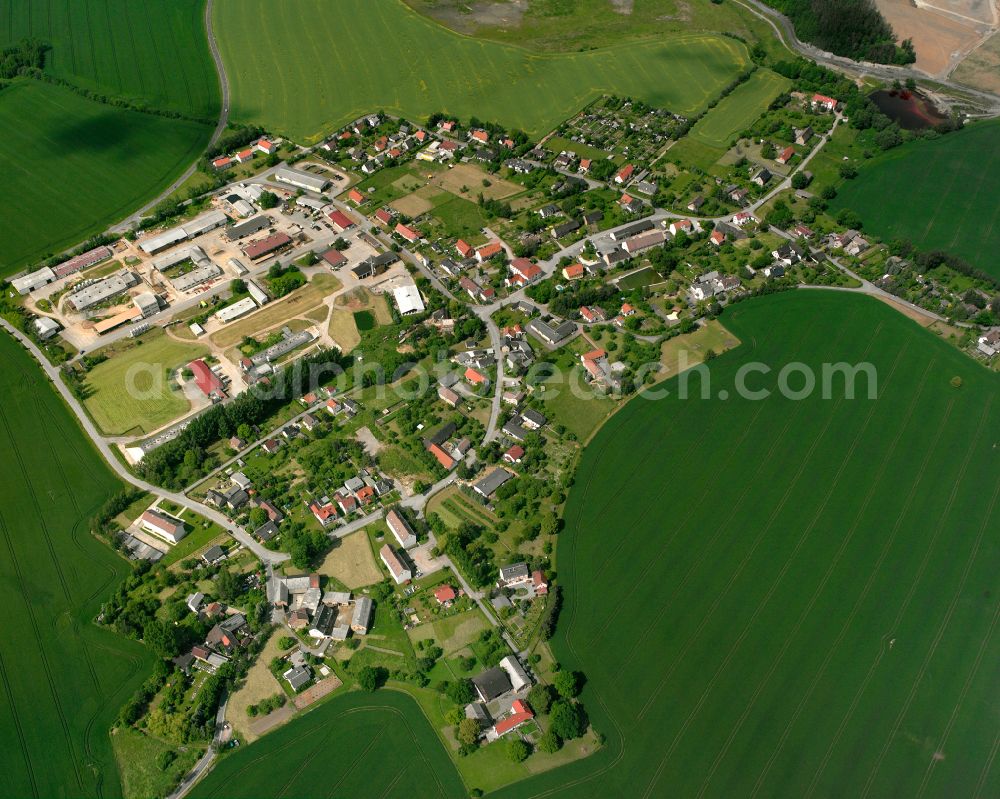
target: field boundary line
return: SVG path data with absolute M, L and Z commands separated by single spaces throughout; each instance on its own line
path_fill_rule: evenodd
M 733 727 L 723 747 L 717 755 L 698 792 L 698 797 L 704 796 L 714 775 L 763 691 L 786 654 L 793 640 L 805 622 L 828 583 L 847 548 L 853 539 L 862 517 L 867 510 L 888 467 L 889 460 L 894 453 L 911 418 L 934 361 L 930 361 L 925 371 L 917 390 L 913 395 L 905 418 L 885 455 L 849 530 L 830 562 L 826 571 L 784 642 L 770 668 L 756 687 L 745 709 Z M 848 461 L 853 455 L 857 442 L 867 429 L 874 415 L 877 406 L 873 403 L 867 418 L 847 457 L 843 461 L 826 497 L 815 513 L 800 541 L 811 535 L 834 492 Z M 908 344 L 900 351 L 889 375 L 890 382 L 900 359 L 908 348 Z
M 1000 734 L 994 740 L 989 756 L 980 774 L 980 778 L 977 782 L 973 796 L 977 797 L 981 795 L 983 787 L 988 779 L 992 767 L 997 755 L 1000 750 Z
M 938 430 L 933 444 L 927 451 L 894 526 L 882 549 L 874 567 L 862 592 L 856 599 L 851 613 L 845 622 L 805 695 L 801 699 L 792 718 L 787 725 L 775 749 L 758 778 L 750 797 L 752 799 L 759 793 L 768 774 L 789 736 L 792 728 L 820 681 L 835 653 L 875 582 L 877 575 L 889 552 L 902 525 L 903 520 L 917 495 L 917 491 L 943 433 L 954 406 L 954 399 L 947 406 L 944 419 Z
M 926 653 L 917 676 L 913 683 L 906 701 L 900 710 L 890 733 L 870 773 L 861 798 L 868 796 L 882 762 L 898 730 L 916 695 L 917 690 L 948 626 L 961 597 L 977 556 L 1000 492 L 1000 480 L 994 490 L 989 509 L 968 557 L 959 582 L 944 617 L 941 621 L 930 649 Z M 987 403 L 973 440 L 974 444 L 970 448 L 966 466 L 971 457 L 972 451 L 979 442 L 979 437 L 992 406 L 993 395 Z M 944 526 L 962 480 L 958 479 L 955 483 L 949 502 L 948 510 L 942 517 L 939 529 Z

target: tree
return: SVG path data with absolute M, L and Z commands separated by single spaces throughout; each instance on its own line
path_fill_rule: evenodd
M 527 759 L 530 753 L 528 745 L 522 739 L 514 739 L 509 742 L 507 748 L 507 754 L 509 759 L 517 764 Z
M 553 699 L 553 691 L 552 686 L 546 684 L 536 683 L 530 690 L 527 699 L 529 704 L 536 713 L 541 714 L 548 713 L 552 705 Z
M 278 648 L 283 651 L 286 651 L 296 644 L 296 638 L 289 636 L 283 636 L 278 639 L 277 644 Z
M 586 716 L 580 704 L 565 699 L 561 699 L 553 703 L 550 716 L 550 730 L 564 740 L 570 740 L 580 737 L 585 732 L 587 725 Z
M 560 670 L 555 676 L 553 682 L 555 689 L 563 699 L 570 699 L 575 697 L 579 694 L 580 688 L 580 682 L 578 674 L 570 670 Z
M 368 692 L 373 692 L 383 684 L 387 676 L 385 669 L 368 666 L 363 666 L 358 673 L 358 681 L 361 688 Z
M 847 179 L 853 179 L 857 177 L 858 171 L 854 165 L 847 163 L 842 163 L 839 168 L 839 173 L 842 178 Z
M 250 510 L 248 514 L 249 525 L 251 530 L 256 530 L 266 523 L 268 517 L 266 512 L 263 508 L 255 507 Z
M 237 431 L 237 436 L 245 441 L 249 441 L 253 434 L 252 429 L 248 424 L 244 423 L 238 426 Z
M 538 748 L 543 752 L 551 754 L 556 752 L 561 748 L 562 742 L 556 734 L 550 730 L 542 736 L 538 743 Z
M 277 206 L 279 202 L 278 196 L 272 192 L 268 191 L 263 191 L 257 201 L 260 207 L 265 210 L 273 208 Z
M 240 581 L 234 574 L 224 567 L 215 578 L 215 588 L 220 598 L 226 601 L 232 601 L 240 594 Z
M 481 729 L 478 720 L 471 718 L 464 718 L 458 723 L 457 738 L 460 743 L 467 746 L 474 746 L 478 741 Z
M 461 679 L 456 681 L 448 682 L 445 691 L 446 695 L 457 704 L 464 705 L 473 701 L 475 697 L 471 682 L 469 679 Z
M 810 177 L 805 172 L 799 171 L 792 176 L 791 183 L 792 187 L 797 190 L 805 189 L 811 181 Z

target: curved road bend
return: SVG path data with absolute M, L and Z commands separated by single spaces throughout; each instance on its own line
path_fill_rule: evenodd
M 215 129 L 205 149 L 211 148 L 219 139 L 228 124 L 230 109 L 230 88 L 228 78 L 215 36 L 212 24 L 212 12 L 215 0 L 207 0 L 205 9 L 204 22 L 208 42 L 220 84 L 221 104 L 219 118 Z M 201 155 L 166 189 L 127 218 L 110 228 L 110 232 L 121 233 L 129 229 L 154 207 L 172 194 L 196 172 Z
M 759 0 L 734 0 L 740 5 L 770 24 L 780 40 L 786 47 L 811 60 L 845 74 L 860 77 L 868 75 L 884 80 L 902 80 L 908 78 L 925 81 L 929 80 L 959 92 L 975 97 L 989 105 L 994 113 L 1000 113 L 1000 95 L 970 87 L 945 77 L 934 76 L 916 68 L 857 61 L 830 53 L 798 39 L 792 22 L 788 17 Z
M 61 379 L 58 368 L 50 364 L 38 347 L 28 338 L 4 319 L 0 319 L 0 326 L 14 337 L 34 357 L 53 385 L 76 416 L 85 433 L 90 438 L 110 467 L 124 481 L 142 490 L 167 499 L 176 504 L 188 508 L 218 524 L 265 563 L 280 563 L 290 558 L 288 554 L 269 551 L 261 545 L 223 514 L 178 492 L 169 491 L 153 485 L 133 475 L 117 458 L 107 440 L 100 434 L 80 403 Z

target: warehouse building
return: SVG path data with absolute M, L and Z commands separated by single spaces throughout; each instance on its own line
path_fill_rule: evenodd
M 173 287 L 179 292 L 187 292 L 205 283 L 222 274 L 222 269 L 216 264 L 209 262 L 171 280 Z
M 122 269 L 105 278 L 91 282 L 69 296 L 67 300 L 68 305 L 77 311 L 83 311 L 121 294 L 139 283 L 139 275 L 126 269 Z
M 252 280 L 247 280 L 246 283 L 247 289 L 250 295 L 258 305 L 264 306 L 271 299 L 256 282 Z
M 271 226 L 272 222 L 271 218 L 266 215 L 260 215 L 247 220 L 241 223 L 229 226 L 226 231 L 226 238 L 230 241 L 237 241 L 254 234 Z
M 223 324 L 227 324 L 255 310 L 257 306 L 252 297 L 247 297 L 218 311 L 214 316 Z
M 153 255 L 179 243 L 183 241 L 192 239 L 228 223 L 229 219 L 224 212 L 216 209 L 187 222 L 183 225 L 166 231 L 139 243 L 139 248 L 149 255 Z
M 278 232 L 267 237 L 259 241 L 247 245 L 244 250 L 244 254 L 252 261 L 261 259 L 269 256 L 288 246 L 292 243 L 292 239 L 285 233 Z
M 276 169 L 273 175 L 275 181 L 289 185 L 305 190 L 320 193 L 328 187 L 329 181 L 321 176 L 287 166 L 283 166 Z
M 57 278 L 52 268 L 44 267 L 36 271 L 11 281 L 11 285 L 21 295 L 25 295 L 39 288 L 52 282 Z

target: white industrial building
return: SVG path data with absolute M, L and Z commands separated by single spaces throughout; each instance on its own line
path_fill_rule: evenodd
M 206 265 L 200 266 L 190 271 L 171 280 L 171 283 L 178 292 L 185 292 L 193 289 L 222 274 L 222 268 L 215 264 L 210 262 Z
M 149 255 L 155 254 L 185 240 L 189 240 L 229 223 L 229 219 L 225 213 L 219 210 L 213 210 L 187 222 L 180 226 L 170 229 L 139 243 L 139 248 Z
M 119 295 L 140 282 L 138 274 L 123 268 L 105 278 L 88 283 L 68 297 L 67 302 L 75 311 L 83 311 Z
M 406 315 L 414 313 L 419 313 L 425 311 L 425 306 L 419 291 L 415 285 L 396 287 L 393 291 L 394 298 L 401 315 Z
M 283 166 L 276 169 L 273 175 L 275 181 L 313 192 L 320 193 L 329 185 L 329 180 L 321 176 L 290 167 Z
M 47 340 L 51 338 L 61 330 L 61 325 L 53 319 L 46 317 L 40 317 L 34 322 L 36 331 L 40 339 Z
M 257 306 L 252 297 L 247 297 L 239 301 L 222 309 L 215 314 L 215 318 L 219 320 L 221 324 L 226 324 L 248 314 L 257 308 Z
M 25 295 L 37 289 L 54 281 L 56 278 L 54 271 L 49 267 L 45 267 L 11 281 L 12 287 L 21 295 Z
M 133 302 L 135 306 L 141 314 L 142 318 L 146 318 L 159 312 L 160 309 L 159 300 L 155 294 L 151 292 L 143 292 L 133 297 Z
M 269 302 L 270 298 L 256 282 L 252 280 L 247 280 L 246 283 L 247 289 L 250 295 L 256 303 L 262 306 Z

